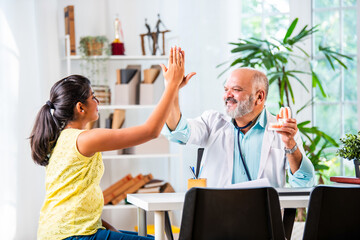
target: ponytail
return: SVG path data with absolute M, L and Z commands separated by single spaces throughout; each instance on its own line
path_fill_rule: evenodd
M 40 110 L 36 118 L 36 121 L 31 134 L 30 138 L 30 142 L 33 160 L 38 164 L 42 166 L 48 165 L 51 151 L 53 148 L 60 134 L 61 129 L 59 128 L 58 123 L 51 112 L 52 110 L 48 104 L 45 104 Z
M 79 75 L 72 75 L 55 83 L 50 92 L 50 100 L 45 103 L 42 107 L 37 115 L 35 123 L 30 136 L 30 142 L 33 161 L 42 166 L 47 166 L 53 149 L 61 132 L 67 124 L 70 121 L 74 120 L 74 111 L 75 105 L 79 102 L 85 103 L 90 94 L 91 87 L 88 79 Z

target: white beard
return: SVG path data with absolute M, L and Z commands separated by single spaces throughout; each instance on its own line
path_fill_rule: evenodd
M 249 113 L 254 109 L 253 102 L 253 96 L 251 93 L 248 100 L 240 101 L 238 101 L 235 109 L 234 110 L 230 110 L 226 105 L 227 99 L 225 102 L 225 108 L 226 112 L 230 117 L 234 119 L 244 116 Z

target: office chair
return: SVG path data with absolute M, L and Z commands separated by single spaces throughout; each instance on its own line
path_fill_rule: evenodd
M 218 240 L 227 239 L 225 240 L 240 239 L 285 239 L 284 230 L 282 223 L 280 207 L 278 194 L 275 189 L 269 187 L 267 188 L 232 189 L 192 188 L 186 193 L 181 223 L 179 239 L 186 240 L 210 240 L 214 239 Z
M 311 240 L 316 239 L 318 240 L 325 239 L 329 240 L 334 239 L 339 239 L 343 240 L 348 239 L 360 239 L 360 229 L 358 220 L 360 216 L 360 206 L 359 202 L 360 198 L 360 187 L 344 187 L 322 186 L 315 187 L 310 196 L 308 211 L 303 238 L 305 240 Z

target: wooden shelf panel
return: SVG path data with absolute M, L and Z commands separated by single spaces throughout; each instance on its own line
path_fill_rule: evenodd
M 99 105 L 98 108 L 100 110 L 106 110 L 123 109 L 127 110 L 134 109 L 151 109 L 155 108 L 156 105 Z
M 122 209 L 136 209 L 137 207 L 131 204 L 120 204 L 116 205 L 104 205 L 103 210 L 107 210 Z
M 121 155 L 103 155 L 102 158 L 105 159 L 132 159 L 149 158 L 164 158 L 179 157 L 179 154 L 123 154 Z
M 139 61 L 148 60 L 166 60 L 169 58 L 166 56 L 150 56 L 152 55 L 146 56 L 138 56 L 134 55 L 130 56 L 126 55 L 119 55 L 115 56 L 110 56 L 106 59 L 111 60 L 127 60 L 125 61 L 132 60 L 141 60 Z M 82 60 L 82 57 L 79 55 L 75 55 L 77 56 L 70 56 L 69 59 L 72 60 Z M 94 56 L 89 58 L 98 59 L 104 59 L 107 57 L 99 56 Z M 65 57 L 64 60 L 66 60 L 69 58 Z

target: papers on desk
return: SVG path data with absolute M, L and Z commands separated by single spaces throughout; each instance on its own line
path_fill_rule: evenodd
M 271 187 L 271 186 L 267 178 L 261 178 L 263 179 L 258 179 L 251 181 L 245 182 L 234 184 L 228 185 L 224 187 L 226 188 L 248 188 L 265 187 Z
M 279 196 L 309 196 L 311 192 L 313 189 L 313 187 L 295 187 L 293 188 L 276 188 L 277 192 L 278 192 Z
M 259 179 L 251 181 L 240 183 L 228 185 L 223 188 L 231 188 L 235 189 L 248 188 L 267 187 L 272 187 L 269 182 L 267 178 L 262 178 L 264 179 Z M 313 187 L 309 187 L 307 188 L 276 188 L 277 192 L 278 192 L 279 196 L 309 196 L 311 192 L 313 189 Z

